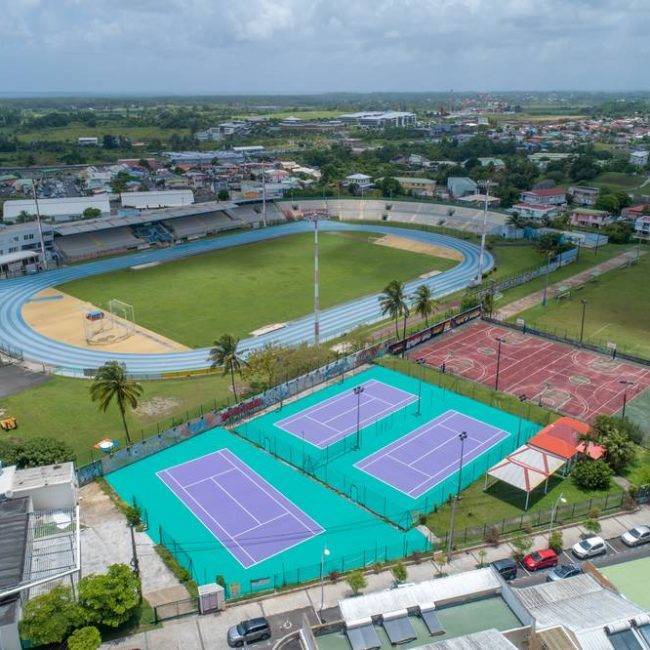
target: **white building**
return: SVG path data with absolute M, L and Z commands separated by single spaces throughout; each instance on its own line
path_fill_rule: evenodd
M 98 137 L 83 137 L 83 136 L 78 138 L 77 143 L 80 146 L 98 146 L 99 142 Z
M 649 157 L 649 152 L 642 150 L 635 151 L 631 151 L 629 159 L 630 164 L 641 167 L 645 167 L 648 163 Z
M 40 249 L 40 238 L 37 223 L 33 221 L 28 223 L 17 224 L 5 227 L 0 227 L 0 255 L 28 251 L 36 251 Z M 53 241 L 53 231 L 50 224 L 42 224 L 44 242 L 46 249 L 51 248 Z
M 100 194 L 95 196 L 83 197 L 43 198 L 38 200 L 38 206 L 41 216 L 56 221 L 67 221 L 80 218 L 88 207 L 100 210 L 100 214 L 110 214 L 109 194 Z M 3 207 L 3 218 L 5 222 L 14 223 L 22 212 L 30 215 L 37 215 L 36 204 L 33 199 L 6 200 Z
M 643 215 L 636 218 L 634 227 L 636 235 L 640 236 L 644 238 L 650 238 L 650 215 Z
M 400 111 L 362 111 L 341 115 L 340 118 L 343 122 L 351 123 L 355 123 L 360 126 L 368 128 L 378 128 L 414 126 L 416 123 L 416 113 Z
M 194 196 L 192 190 L 169 190 L 165 191 L 154 191 L 128 192 L 120 194 L 122 207 L 130 207 L 140 209 L 174 207 L 179 207 L 194 204 Z

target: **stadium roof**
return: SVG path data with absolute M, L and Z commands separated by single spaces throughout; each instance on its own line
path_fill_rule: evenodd
M 0 255 L 0 266 L 29 259 L 36 258 L 40 256 L 40 250 L 31 250 L 29 251 L 17 251 L 10 253 Z
M 210 201 L 184 206 L 151 210 L 143 210 L 136 214 L 84 220 L 59 224 L 54 225 L 55 233 L 62 236 L 93 232 L 118 227 L 142 224 L 188 216 L 192 216 L 229 209 L 237 208 L 236 203 L 220 201 Z

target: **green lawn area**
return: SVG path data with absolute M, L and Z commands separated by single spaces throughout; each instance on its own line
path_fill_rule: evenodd
M 489 276 L 489 280 L 498 280 L 541 266 L 545 263 L 545 257 L 536 250 L 531 243 L 517 245 L 506 245 L 489 247 L 489 251 L 494 256 L 495 260 L 496 270 Z
M 79 137 L 100 137 L 109 134 L 126 136 L 133 140 L 158 138 L 164 140 L 175 134 L 181 136 L 186 136 L 190 134 L 189 129 L 164 129 L 152 126 L 138 126 L 106 125 L 94 127 L 89 127 L 83 124 L 71 124 L 64 127 L 57 127 L 27 131 L 17 134 L 17 139 L 24 142 L 37 141 L 59 142 L 70 141 L 76 142 Z
M 571 297 L 558 302 L 554 300 L 549 301 L 546 307 L 539 305 L 519 314 L 526 322 L 543 330 L 556 331 L 574 338 L 579 338 L 582 307 L 581 300 L 587 300 L 584 335 L 586 340 L 595 343 L 603 344 L 607 341 L 614 341 L 622 351 L 641 355 L 650 359 L 650 340 L 648 336 L 648 324 L 650 320 L 650 294 L 647 283 L 650 273 L 650 254 L 641 255 L 638 265 L 611 271 L 590 282 L 578 291 L 574 291 Z
M 597 252 L 585 249 L 581 250 L 579 260 L 554 271 L 548 275 L 549 285 L 575 275 L 630 249 L 629 245 L 620 245 L 608 244 L 599 248 Z M 547 277 L 543 275 L 524 284 L 505 291 L 502 298 L 494 302 L 497 309 L 513 301 L 543 289 Z M 531 259 L 540 265 L 537 251 L 532 251 L 531 255 L 537 256 Z M 529 266 L 535 266 L 534 262 Z
M 262 116 L 271 119 L 285 119 L 289 117 L 295 117 L 305 121 L 336 118 L 342 114 L 342 111 L 338 110 L 297 110 L 293 111 L 289 110 L 284 110 L 280 111 L 275 111 L 262 114 L 243 114 L 235 117 L 235 119 L 245 119 Z
M 115 407 L 110 407 L 106 413 L 100 413 L 96 403 L 91 402 L 89 395 L 90 381 L 54 375 L 50 381 L 12 396 L 0 399 L 0 407 L 18 419 L 19 428 L 11 433 L 11 437 L 26 438 L 45 436 L 66 441 L 76 450 L 78 464 L 83 464 L 91 460 L 91 447 L 103 437 L 119 438 L 124 445 L 124 435 L 119 413 Z M 128 419 L 133 440 L 156 433 L 156 423 L 161 421 L 161 430 L 171 425 L 171 419 L 175 417 L 179 421 L 195 416 L 201 404 L 206 408 L 213 408 L 234 401 L 228 378 L 218 374 L 205 377 L 142 383 L 144 390 L 140 403 L 148 412 L 130 413 Z
M 482 477 L 462 492 L 462 496 L 456 510 L 455 523 L 455 530 L 499 522 L 503 519 L 518 517 L 524 514 L 525 493 L 504 483 L 498 482 L 484 491 L 484 480 Z M 558 477 L 550 480 L 548 492 L 544 495 L 544 485 L 538 488 L 531 494 L 528 514 L 552 509 L 561 493 L 566 500 L 568 505 L 585 502 L 592 498 L 597 499 L 605 498 L 607 491 L 582 491 L 576 487 L 570 477 L 565 479 Z M 443 535 L 449 530 L 450 516 L 450 504 L 445 504 L 427 517 L 427 526 L 439 536 Z M 613 481 L 608 493 L 617 494 L 622 491 Z
M 606 187 L 616 190 L 624 191 L 630 194 L 635 198 L 639 198 L 641 194 L 646 194 L 650 193 L 650 181 L 643 188 L 642 186 L 646 181 L 648 177 L 644 174 L 634 175 L 617 172 L 607 172 L 599 175 L 594 179 L 585 184 L 601 188 Z
M 191 347 L 208 346 L 224 332 L 244 338 L 254 329 L 267 325 L 291 320 L 309 313 L 313 306 L 312 234 L 300 234 L 263 242 L 216 251 L 139 271 L 126 270 L 67 283 L 58 288 L 104 309 L 112 297 L 133 304 L 136 322 Z M 321 307 L 325 308 L 382 289 L 392 279 L 407 280 L 434 269 L 445 270 L 455 265 L 454 261 L 373 244 L 369 242 L 367 233 L 324 233 L 320 240 Z

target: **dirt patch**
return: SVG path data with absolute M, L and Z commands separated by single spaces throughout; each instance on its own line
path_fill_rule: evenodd
M 375 244 L 427 255 L 458 261 L 462 261 L 463 257 L 461 253 L 450 248 L 417 241 L 409 238 L 392 235 L 386 235 L 375 240 Z
M 152 398 L 143 402 L 139 403 L 138 407 L 134 409 L 134 413 L 140 417 L 159 417 L 168 415 L 181 405 L 181 401 L 172 397 L 152 397 Z
M 87 312 L 99 309 L 90 303 L 82 301 L 57 290 L 49 288 L 40 292 L 24 305 L 22 311 L 23 318 L 32 329 L 49 338 L 79 347 L 125 353 L 162 353 L 188 350 L 189 348 L 150 330 L 136 324 L 129 327 L 133 330 L 128 338 L 106 342 L 100 345 L 90 345 L 87 341 L 84 326 L 84 317 Z

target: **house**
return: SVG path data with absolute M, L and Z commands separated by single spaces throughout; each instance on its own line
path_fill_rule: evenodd
M 587 207 L 595 205 L 600 191 L 600 189 L 596 187 L 578 186 L 570 186 L 567 193 L 572 197 L 574 203 L 583 206 L 587 206 Z
M 521 193 L 520 198 L 520 203 L 525 203 L 541 205 L 549 205 L 566 206 L 566 193 L 564 189 L 560 188 L 548 188 L 546 189 L 540 189 L 528 190 Z
M 559 215 L 559 207 L 554 205 L 523 203 L 514 204 L 508 212 L 515 213 L 526 219 L 541 220 L 547 218 L 552 219 Z
M 614 218 L 608 211 L 585 208 L 574 208 L 570 214 L 570 221 L 572 225 L 576 226 L 601 228 L 614 220 Z
M 372 177 L 361 173 L 356 173 L 347 176 L 341 184 L 345 187 L 356 186 L 360 192 L 369 189 L 373 187 Z
M 431 179 L 415 177 L 395 177 L 395 179 L 406 192 L 410 192 L 413 196 L 426 197 L 432 197 L 435 195 L 436 181 Z
M 645 238 L 650 238 L 650 215 L 642 215 L 637 217 L 635 221 L 634 227 L 636 235 Z
M 487 167 L 491 165 L 496 169 L 500 169 L 505 167 L 505 163 L 502 159 L 498 158 L 490 157 L 479 157 L 478 160 L 482 167 Z
M 640 167 L 644 167 L 648 164 L 649 156 L 649 152 L 644 150 L 637 150 L 630 153 L 629 162 L 631 164 Z
M 452 198 L 456 198 L 468 195 L 478 194 L 478 186 L 475 181 L 468 177 L 449 177 L 447 180 L 447 188 L 449 193 Z
M 79 146 L 98 146 L 99 141 L 98 137 L 78 137 L 77 144 Z

